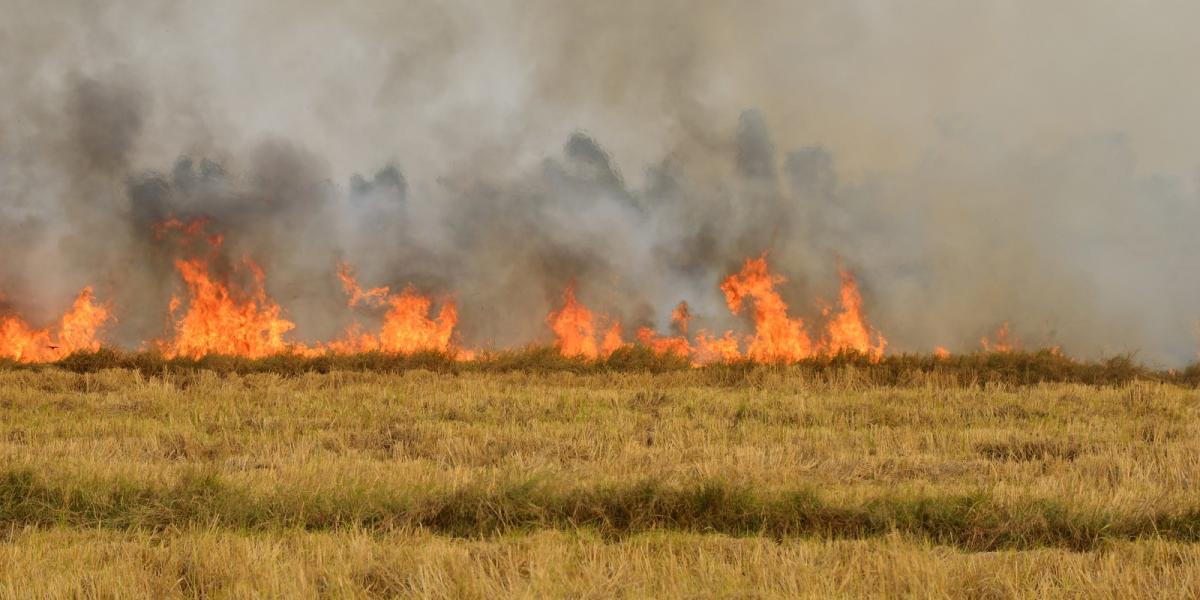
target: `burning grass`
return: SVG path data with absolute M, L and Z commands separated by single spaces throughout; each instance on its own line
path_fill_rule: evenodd
M 287 339 L 297 326 L 266 290 L 266 273 L 249 255 L 233 262 L 224 253 L 224 235 L 207 233 L 208 220 L 201 218 L 185 222 L 173 218 L 156 225 L 155 236 L 160 241 L 170 233 L 174 241 L 174 266 L 184 286 L 168 303 L 169 332 L 162 338 L 143 340 L 140 347 L 153 349 L 168 359 L 180 358 L 206 362 L 213 355 L 277 361 L 283 354 L 322 360 L 332 355 L 379 353 L 391 355 L 441 354 L 459 360 L 475 360 L 482 351 L 462 346 L 458 335 L 458 305 L 452 297 L 443 297 L 435 314 L 435 300 L 407 284 L 399 293 L 386 286 L 363 289 L 349 264 L 338 263 L 337 272 L 349 309 L 374 309 L 378 331 L 367 331 L 357 320 L 335 339 L 307 343 Z M 861 355 L 875 361 L 883 357 L 888 341 L 868 323 L 856 278 L 842 268 L 838 307 L 819 301 L 825 323 L 814 340 L 805 321 L 790 315 L 788 306 L 776 288 L 787 279 L 769 269 L 766 254 L 746 260 L 740 272 L 729 275 L 719 287 L 732 314 L 746 313 L 754 327 L 752 335 L 727 330 L 721 335 L 702 329 L 689 337 L 689 324 L 693 317 L 685 300 L 670 312 L 675 335 L 662 335 L 644 324 L 636 329 L 636 343 L 625 342 L 621 321 L 594 312 L 577 299 L 575 282 L 567 284 L 560 305 L 546 316 L 545 325 L 554 334 L 556 352 L 567 360 L 618 364 L 705 365 L 746 361 L 764 364 L 793 363 L 823 356 Z M 96 302 L 91 288 L 85 288 L 60 322 L 42 329 L 33 328 L 17 314 L 0 314 L 0 358 L 27 363 L 52 362 L 79 352 L 94 352 L 101 347 L 105 332 L 116 320 L 113 307 Z M 489 353 L 483 363 L 522 361 L 521 355 L 539 351 L 518 349 Z M 637 347 L 650 348 L 657 357 L 648 358 Z
M 793 314 L 777 288 L 787 279 L 769 269 L 766 254 L 746 260 L 740 271 L 727 276 L 719 287 L 732 314 L 744 314 L 753 325 L 752 333 L 688 331 L 693 317 L 685 300 L 671 310 L 672 335 L 664 335 L 645 325 L 637 329 L 635 342 L 624 341 L 622 323 L 583 305 L 572 282 L 563 292 L 561 302 L 544 320 L 556 343 L 495 350 L 462 347 L 457 333 L 458 309 L 453 297 L 442 298 L 435 313 L 435 300 L 406 285 L 399 293 L 386 286 L 363 289 L 349 264 L 339 263 L 337 273 L 350 308 L 376 308 L 379 330 L 367 331 L 356 321 L 335 340 L 304 343 L 286 339 L 296 326 L 265 290 L 266 273 L 249 256 L 232 265 L 222 253 L 223 236 L 205 233 L 206 220 L 180 221 L 172 219 L 157 226 L 155 235 L 178 234 L 175 264 L 187 293 L 170 299 L 170 332 L 165 338 L 143 342 L 148 352 L 128 352 L 102 348 L 102 332 L 114 319 L 114 308 L 96 301 L 91 288 L 85 288 L 57 324 L 38 330 L 15 315 L 0 315 L 0 366 L 49 364 L 80 373 L 109 368 L 134 369 L 146 375 L 200 369 L 239 374 L 272 372 L 290 375 L 341 370 L 401 371 L 418 368 L 447 373 L 516 371 L 594 373 L 616 371 L 660 373 L 697 367 L 713 383 L 735 384 L 759 373 L 788 369 L 812 378 L 833 380 L 850 377 L 864 385 L 908 385 L 937 378 L 968 386 L 995 384 L 1020 385 L 1053 382 L 1117 385 L 1134 381 L 1156 381 L 1193 385 L 1200 381 L 1200 366 L 1180 372 L 1150 370 L 1123 356 L 1093 363 L 1067 358 L 1057 347 L 1026 351 L 1004 321 L 993 338 L 979 341 L 984 351 L 957 355 L 937 346 L 931 355 L 885 353 L 889 341 L 868 322 L 856 278 L 842 268 L 837 306 L 821 302 L 823 323 L 815 329 Z M 241 270 L 250 274 L 239 285 L 234 275 Z

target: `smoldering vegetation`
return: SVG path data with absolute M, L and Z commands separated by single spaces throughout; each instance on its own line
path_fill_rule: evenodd
M 1200 215 L 1187 148 L 1140 141 L 1123 130 L 1159 132 L 1155 117 L 1097 109 L 1114 121 L 1090 123 L 1050 97 L 1028 118 L 993 110 L 989 99 L 955 93 L 925 54 L 900 52 L 895 61 L 914 79 L 896 87 L 879 58 L 892 36 L 928 36 L 921 49 L 968 42 L 918 8 L 912 16 L 880 15 L 866 6 L 756 5 L 737 10 L 719 3 L 618 3 L 603 7 L 555 3 L 365 5 L 335 16 L 319 5 L 143 9 L 133 3 L 71 4 L 34 12 L 17 4 L 0 30 L 6 61 L 0 107 L 0 289 L 5 307 L 42 323 L 59 313 L 82 285 L 92 285 L 117 311 L 108 342 L 131 351 L 164 334 L 170 297 L 180 289 L 173 265 L 180 243 L 153 227 L 168 218 L 209 220 L 207 231 L 224 235 L 220 258 L 230 278 L 244 255 L 263 265 L 268 292 L 297 324 L 295 340 L 330 340 L 351 321 L 372 319 L 349 309 L 334 271 L 339 260 L 353 264 L 363 285 L 412 286 L 460 306 L 459 336 L 465 346 L 498 349 L 551 340 L 544 319 L 572 280 L 585 304 L 626 324 L 667 330 L 670 307 L 685 299 L 697 314 L 693 329 L 747 329 L 726 307 L 716 284 L 746 258 L 767 252 L 794 315 L 813 320 L 836 295 L 839 266 L 859 276 L 870 320 L 898 351 L 971 350 L 1004 320 L 1030 348 L 1055 345 L 1088 360 L 1130 352 L 1154 367 L 1188 363 L 1194 355 L 1200 284 L 1194 265 L 1200 242 L 1191 232 Z M 952 10 L 965 32 L 990 31 L 1008 46 L 1022 23 L 1003 13 L 972 20 Z M 1030 69 L 1025 79 L 999 80 L 997 96 L 1051 77 Z M 1070 48 L 1042 50 L 1071 59 L 1094 43 L 1091 36 Z M 1049 28 L 1070 13 L 1048 8 L 1035 25 Z M 1094 26 L 1123 32 L 1118 11 Z M 1045 57 L 1021 52 L 1017 64 L 1033 65 Z M 1093 88 L 1110 80 L 1082 68 Z M 928 88 L 933 99 L 914 97 L 907 86 Z M 917 105 L 943 106 L 945 111 L 918 115 Z M 1138 163 L 1147 147 L 1155 158 L 1147 169 Z

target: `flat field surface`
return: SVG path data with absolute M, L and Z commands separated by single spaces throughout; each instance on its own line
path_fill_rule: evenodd
M 714 382 L 698 370 L 661 373 L 432 373 L 219 374 L 201 370 L 151 376 L 117 369 L 81 374 L 50 368 L 0 371 L 0 597 L 558 597 L 1200 597 L 1200 393 L 1178 385 L 1136 382 L 1105 388 L 1074 384 L 872 386 L 853 376 L 816 380 L 786 368 L 749 371 L 735 381 Z

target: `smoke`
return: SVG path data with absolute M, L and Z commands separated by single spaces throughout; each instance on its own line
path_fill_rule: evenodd
M 335 274 L 337 261 L 352 263 L 364 285 L 413 286 L 460 306 L 460 332 L 466 344 L 504 346 L 551 339 L 544 318 L 573 280 L 584 303 L 627 324 L 668 330 L 671 307 L 686 299 L 696 314 L 693 329 L 746 328 L 725 307 L 717 285 L 745 259 L 766 252 L 773 269 L 789 278 L 782 291 L 797 315 L 813 320 L 836 294 L 838 267 L 853 270 L 862 284 L 867 314 L 898 351 L 969 350 L 1006 319 L 1028 345 L 1059 344 L 1072 355 L 1094 356 L 1131 351 L 1150 363 L 1179 365 L 1194 358 L 1200 306 L 1195 167 L 1200 148 L 1195 111 L 1200 95 L 1186 59 L 1200 49 L 1188 26 L 1200 13 L 1195 3 L 1161 3 L 1152 14 L 1125 3 L 1067 1 L 1028 10 L 1005 3 L 918 2 L 890 8 L 867 2 L 360 2 L 346 8 L 319 2 L 106 3 L 5 1 L 0 31 L 0 249 L 0 303 L 41 323 L 61 311 L 84 284 L 113 301 L 118 321 L 109 338 L 130 348 L 163 334 L 169 298 L 180 289 L 172 263 L 179 249 L 153 231 L 165 218 L 208 218 L 210 231 L 224 234 L 223 259 L 230 273 L 243 255 L 264 266 L 268 291 L 297 323 L 296 340 L 330 339 L 353 319 Z

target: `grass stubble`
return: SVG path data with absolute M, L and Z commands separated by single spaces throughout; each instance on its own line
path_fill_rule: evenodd
M 978 355 L 949 362 L 913 356 L 873 366 L 848 358 L 784 367 L 737 365 L 692 369 L 633 354 L 607 366 L 558 361 L 533 350 L 464 365 L 428 357 L 173 361 L 146 355 L 84 354 L 55 365 L 0 368 L 0 597 L 731 597 L 1193 597 L 1200 595 L 1199 396 L 1185 373 L 1157 373 L 1120 360 L 1085 365 L 1039 353 L 999 357 Z

